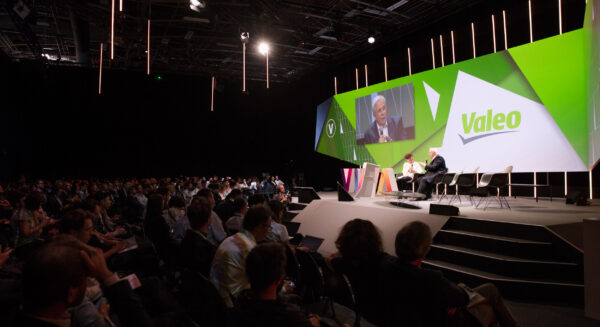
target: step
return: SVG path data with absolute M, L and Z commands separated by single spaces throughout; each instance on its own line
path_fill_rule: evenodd
M 517 223 L 482 219 L 459 217 L 453 217 L 445 224 L 444 228 L 456 230 L 461 230 L 489 234 L 503 236 L 514 237 L 531 240 L 551 242 L 554 240 L 554 236 L 542 225 L 523 224 Z
M 473 288 L 485 282 L 492 282 L 499 288 L 503 296 L 509 298 L 533 300 L 539 300 L 545 302 L 574 304 L 579 305 L 583 304 L 584 285 L 581 283 L 547 279 L 527 278 L 520 278 L 501 275 L 439 260 L 426 259 L 423 263 L 423 267 L 433 269 L 441 270 L 448 279 L 456 283 L 462 282 Z
M 441 229 L 435 236 L 433 240 L 435 244 L 444 244 L 457 246 L 474 250 L 489 252 L 519 258 L 539 260 L 557 260 L 557 258 L 568 259 L 563 256 L 556 257 L 554 252 L 552 243 L 528 240 L 519 238 L 464 231 L 447 229 Z
M 501 275 L 513 277 L 552 279 L 556 279 L 574 282 L 579 282 L 583 280 L 583 274 L 582 267 L 576 263 L 556 260 L 532 259 L 528 259 L 492 252 L 472 249 L 455 245 L 443 244 L 433 244 L 431 250 L 428 255 L 428 259 L 438 259 L 460 265 L 476 269 L 484 267 L 485 271 L 495 273 Z

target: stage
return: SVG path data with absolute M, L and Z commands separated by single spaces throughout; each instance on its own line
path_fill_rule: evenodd
M 319 192 L 320 200 L 313 200 L 291 220 L 300 224 L 298 233 L 325 239 L 318 250 L 324 257 L 336 252 L 335 241 L 342 227 L 347 221 L 357 218 L 371 220 L 381 233 L 384 251 L 395 255 L 394 242 L 396 233 L 406 224 L 412 221 L 419 220 L 429 225 L 434 236 L 431 248 L 423 263 L 424 267 L 441 270 L 447 278 L 455 282 L 462 282 L 473 287 L 489 281 L 498 286 L 507 298 L 558 303 L 566 303 L 580 306 L 583 302 L 583 222 L 585 218 L 600 217 L 600 201 L 592 201 L 590 206 L 566 205 L 564 199 L 540 199 L 539 203 L 532 198 L 506 198 L 511 208 L 501 208 L 496 200 L 486 209 L 473 207 L 465 195 L 461 203 L 455 204 L 460 211 L 458 216 L 429 215 L 430 205 L 439 201 L 410 201 L 417 209 L 402 208 L 390 203 L 399 199 L 391 196 L 377 196 L 373 198 L 360 198 L 352 202 L 340 202 L 337 198 L 337 192 Z M 447 204 L 449 200 L 444 200 L 441 204 Z
M 373 198 L 359 198 L 352 202 L 338 202 L 337 197 L 337 192 L 317 192 L 322 200 L 314 200 L 304 209 L 300 211 L 293 221 L 301 223 L 299 230 L 300 233 L 326 239 L 319 250 L 324 256 L 335 252 L 335 240 L 342 226 L 348 221 L 354 218 L 370 219 L 382 232 L 385 252 L 394 253 L 394 238 L 397 231 L 410 221 L 420 220 L 428 224 L 435 235 L 450 217 L 429 214 L 429 207 L 431 203 L 439 203 L 435 196 L 433 200 L 423 201 L 408 201 L 421 209 L 406 209 L 389 203 L 398 200 L 391 196 L 377 196 Z M 492 201 L 487 209 L 483 210 L 483 202 L 479 209 L 471 205 L 467 196 L 462 196 L 462 203 L 453 203 L 460 211 L 459 216 L 466 218 L 540 226 L 544 226 L 578 249 L 583 251 L 582 231 L 581 226 L 584 218 L 595 217 L 600 217 L 600 200 L 592 200 L 591 206 L 578 206 L 565 204 L 564 198 L 542 199 L 537 202 L 532 198 L 507 198 L 511 209 L 500 208 L 497 201 Z M 449 199 L 444 199 L 440 204 L 447 204 Z

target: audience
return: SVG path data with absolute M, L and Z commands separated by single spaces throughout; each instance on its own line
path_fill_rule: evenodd
M 285 245 L 289 246 L 289 236 L 282 220 L 288 198 L 282 180 L 266 176 L 261 186 L 256 179 L 220 178 L 215 176 L 207 179 L 195 177 L 100 180 L 39 180 L 29 186 L 23 178 L 15 183 L 0 186 L 0 246 L 0 305 L 7 325 L 28 326 L 100 326 L 204 325 L 211 321 L 210 325 L 253 326 L 316 326 L 327 325 L 297 306 L 290 304 L 285 293 L 286 258 Z M 369 220 L 353 219 L 343 226 L 335 242 L 338 252 L 324 260 L 331 269 L 347 276 L 356 295 L 357 308 L 363 317 L 378 326 L 518 326 L 496 287 L 488 283 L 471 290 L 467 286 L 450 282 L 439 272 L 420 267 L 431 245 L 431 232 L 425 223 L 412 222 L 399 231 L 395 240 L 395 257 L 384 252 L 380 232 Z M 232 311 L 216 313 L 205 321 L 198 308 L 217 298 Z M 186 293 L 183 276 L 197 276 L 195 293 Z M 202 296 L 213 293 L 211 298 L 195 298 L 198 289 L 203 289 Z M 15 321 L 6 312 L 18 312 L 15 308 L 22 308 Z M 180 304 L 197 313 L 177 311 Z M 293 249 L 287 255 L 297 254 Z
M 200 273 L 207 277 L 209 276 L 211 265 L 216 252 L 216 248 L 208 239 L 206 235 L 210 224 L 211 216 L 210 203 L 204 198 L 200 198 L 193 201 L 187 210 L 187 214 L 190 225 L 190 229 L 186 231 L 185 236 L 181 244 L 182 258 L 185 266 L 192 270 Z
M 217 250 L 211 267 L 210 278 L 217 289 L 227 307 L 233 307 L 233 301 L 239 294 L 243 290 L 249 287 L 245 272 L 244 262 L 249 252 L 260 242 L 265 238 L 269 230 L 272 213 L 268 208 L 262 205 L 257 205 L 248 210 L 244 218 L 241 231 L 225 239 L 220 245 Z
M 297 307 L 277 299 L 278 290 L 282 287 L 285 274 L 286 260 L 285 249 L 279 244 L 267 243 L 259 245 L 251 250 L 247 257 L 245 265 L 245 272 L 251 288 L 240 295 L 232 312 L 230 320 L 230 326 L 257 326 L 264 327 L 295 326 L 316 327 L 320 326 L 318 317 L 307 315 Z
M 387 307 L 384 326 L 396 326 L 400 324 L 430 326 L 476 326 L 480 324 L 485 327 L 490 326 L 496 326 L 496 321 L 502 326 L 518 326 L 517 322 L 508 309 L 499 293 L 498 289 L 492 284 L 486 283 L 472 290 L 461 284 L 457 285 L 444 278 L 441 272 L 421 268 L 421 263 L 428 252 L 432 241 L 430 226 L 418 221 L 405 225 L 396 235 L 395 244 L 397 261 L 393 268 L 386 271 L 383 280 L 389 281 L 386 288 Z M 398 294 L 405 295 L 399 298 Z
M 276 242 L 283 243 L 289 246 L 289 237 L 287 229 L 282 223 L 282 218 L 284 210 L 284 206 L 281 202 L 276 199 L 269 201 L 269 206 L 273 214 L 273 215 L 269 232 L 264 241 L 272 242 Z

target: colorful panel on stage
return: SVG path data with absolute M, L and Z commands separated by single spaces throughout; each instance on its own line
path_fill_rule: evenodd
M 383 191 L 384 192 L 398 191 L 397 184 L 393 168 L 383 168 L 380 175 L 379 182 L 377 190 L 377 195 L 381 195 Z

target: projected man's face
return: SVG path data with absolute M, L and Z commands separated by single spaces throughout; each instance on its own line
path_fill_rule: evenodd
M 378 125 L 383 126 L 386 124 L 387 116 L 386 102 L 385 99 L 381 98 L 375 104 L 373 110 L 373 115 Z

